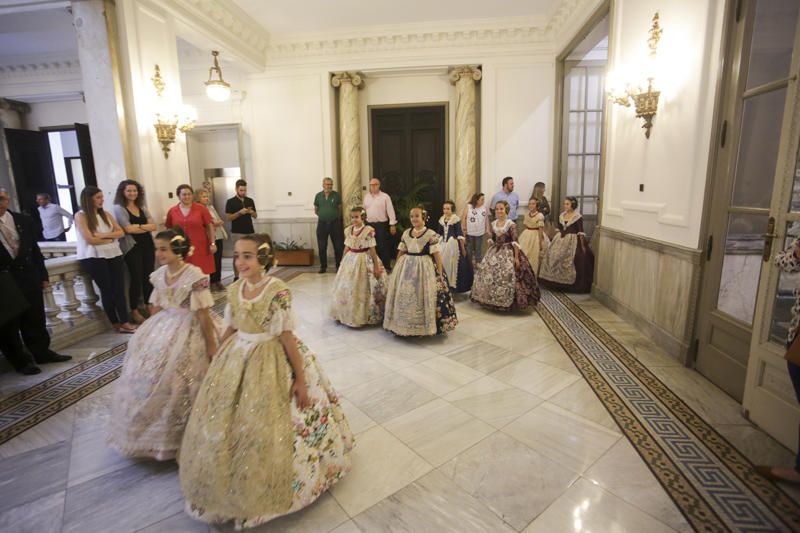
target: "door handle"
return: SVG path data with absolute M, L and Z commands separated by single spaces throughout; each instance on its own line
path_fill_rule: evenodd
M 769 262 L 771 258 L 772 254 L 772 250 L 773 242 L 777 236 L 775 232 L 775 221 L 774 217 L 770 217 L 768 220 L 767 232 L 761 236 L 764 238 L 764 246 L 762 258 L 764 262 Z

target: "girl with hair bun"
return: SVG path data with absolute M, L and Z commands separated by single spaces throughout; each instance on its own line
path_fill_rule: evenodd
M 198 267 L 184 261 L 191 254 L 191 243 L 180 227 L 176 227 L 158 233 L 155 239 L 156 258 L 161 266 L 149 277 L 154 289 L 150 297 L 151 315 L 137 330 L 130 340 L 120 379 L 113 398 L 108 441 L 111 446 L 127 457 L 149 457 L 158 460 L 168 460 L 176 457 L 193 403 L 217 346 L 223 321 L 211 311 L 214 301 L 209 289 L 209 278 Z
M 491 223 L 490 245 L 483 260 L 478 267 L 470 296 L 471 300 L 489 309 L 501 311 L 520 310 L 537 304 L 540 298 L 540 291 L 530 263 L 524 252 L 520 250 L 515 222 L 507 217 L 511 207 L 505 200 L 499 200 L 495 207 L 496 220 Z
M 582 216 L 578 209 L 578 200 L 572 196 L 568 196 L 563 201 L 564 211 L 559 215 L 558 226 L 558 232 L 554 237 L 542 261 L 540 269 L 540 278 L 545 287 L 576 293 L 590 293 L 593 280 L 594 256 L 588 244 L 583 224 Z
M 427 213 L 422 206 L 411 208 L 410 215 L 412 226 L 403 233 L 398 248 L 399 252 L 395 267 L 389 281 L 383 328 L 400 336 L 427 336 L 450 331 L 455 328 L 458 322 L 446 275 L 444 271 L 440 251 L 440 237 L 436 232 L 426 227 Z
M 273 242 L 267 234 L 246 235 L 235 243 L 234 260 L 240 279 L 229 286 L 225 322 L 227 326 L 218 354 L 213 360 L 200 390 L 184 436 L 180 460 L 180 479 L 188 514 L 207 523 L 233 522 L 236 529 L 253 527 L 310 505 L 349 471 L 353 437 L 335 391 L 312 352 L 293 332 L 297 325 L 292 309 L 292 297 L 286 282 L 267 274 L 275 262 Z
M 442 236 L 441 248 L 442 263 L 449 282 L 451 291 L 457 293 L 464 293 L 470 291 L 473 283 L 473 271 L 472 264 L 468 255 L 460 218 L 455 213 L 456 206 L 452 200 L 446 200 L 443 205 L 443 213 L 438 222 L 438 233 Z
M 351 225 L 344 230 L 345 241 L 344 255 L 333 284 L 331 307 L 331 315 L 334 320 L 351 327 L 359 327 L 367 325 L 381 324 L 383 320 L 386 295 L 386 274 L 376 251 L 375 229 L 365 224 L 365 210 L 358 205 L 350 210 Z

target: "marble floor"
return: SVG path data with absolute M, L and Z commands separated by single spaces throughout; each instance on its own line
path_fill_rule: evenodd
M 491 314 L 463 299 L 456 301 L 461 324 L 448 336 L 413 340 L 399 339 L 380 329 L 353 330 L 333 323 L 326 317 L 327 295 L 334 276 L 304 273 L 291 281 L 295 310 L 303 323 L 296 333 L 315 351 L 338 391 L 357 439 L 352 472 L 315 504 L 293 515 L 269 523 L 253 531 L 334 532 L 415 531 L 635 532 L 688 531 L 692 530 L 536 314 Z M 104 440 L 114 382 L 0 447 L 0 532 L 187 532 L 230 531 L 229 527 L 209 527 L 184 515 L 176 464 L 125 460 L 106 447 Z M 680 366 L 632 326 L 591 298 L 579 298 L 581 306 L 752 461 L 792 465 L 793 454 L 743 419 L 738 404 L 693 371 Z M 17 376 L 5 373 L 0 376 L 2 387 L 16 386 Z M 99 345 L 111 339 L 94 339 L 88 344 Z

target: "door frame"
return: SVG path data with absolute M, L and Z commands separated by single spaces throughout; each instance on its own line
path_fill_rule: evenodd
M 444 107 L 444 169 L 445 199 L 450 198 L 450 193 L 454 186 L 451 188 L 450 161 L 450 101 L 438 101 L 433 102 L 386 104 L 368 105 L 367 108 L 368 171 L 368 176 L 362 176 L 362 190 L 366 190 L 370 179 L 374 176 L 373 145 L 373 139 L 372 132 L 373 128 L 372 115 L 372 110 L 379 109 L 413 108 L 428 107 Z M 477 120 L 476 122 L 476 139 L 477 147 L 476 152 L 480 154 L 480 132 L 477 127 Z M 480 182 L 479 160 L 476 164 L 476 178 L 479 184 Z
M 556 211 L 560 213 L 560 199 L 554 198 L 554 192 L 560 192 L 564 184 L 565 178 L 562 171 L 561 162 L 563 148 L 563 120 L 565 109 L 563 94 L 567 58 L 576 46 L 587 37 L 598 23 L 605 17 L 609 17 L 608 55 L 607 66 L 611 64 L 613 56 L 613 38 L 615 26 L 615 12 L 616 0 L 604 0 L 556 57 L 555 66 L 554 130 L 554 137 L 552 161 L 552 179 L 549 185 L 550 191 L 550 202 Z M 607 152 L 607 145 L 609 122 L 608 117 L 609 113 L 603 112 L 602 136 L 600 148 L 601 158 L 598 181 L 597 217 L 596 230 L 602 226 L 603 200 L 603 193 L 605 181 L 605 160 L 604 156 Z M 594 236 L 592 244 L 599 241 Z M 596 255 L 600 252 L 593 246 Z M 595 236 L 599 233 L 595 230 Z
M 772 396 L 769 401 L 780 402 L 781 398 L 774 399 L 775 392 L 758 386 L 765 374 L 766 366 L 772 366 L 773 370 L 782 374 L 788 372 L 784 358 L 785 348 L 769 340 L 775 304 L 774 298 L 782 271 L 772 263 L 777 252 L 783 250 L 787 234 L 787 223 L 800 221 L 800 211 L 792 211 L 791 204 L 794 185 L 798 179 L 796 175 L 800 148 L 800 67 L 796 66 L 800 57 L 800 17 L 798 17 L 792 58 L 786 86 L 787 92 L 781 129 L 781 136 L 775 172 L 773 192 L 769 210 L 775 222 L 769 259 L 762 261 L 754 316 L 744 392 L 743 407 L 747 417 L 778 441 L 794 451 L 798 451 L 797 428 L 800 423 L 800 410 L 797 406 L 793 393 L 788 407 L 791 411 L 792 420 L 784 419 L 786 412 L 774 403 L 767 407 L 763 397 L 759 403 L 759 394 Z

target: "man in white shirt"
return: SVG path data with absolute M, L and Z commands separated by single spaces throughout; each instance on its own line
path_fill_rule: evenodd
M 45 193 L 41 193 L 37 195 L 37 203 L 43 230 L 43 236 L 45 241 L 66 241 L 66 233 L 71 228 L 73 221 L 73 215 L 57 204 L 51 203 L 51 198 L 49 194 Z M 65 230 L 63 221 L 65 217 L 68 221 L 68 226 Z
M 375 228 L 375 233 L 377 253 L 382 262 L 387 273 L 391 273 L 392 245 L 392 238 L 396 233 L 396 227 L 397 221 L 391 197 L 380 190 L 381 182 L 379 178 L 373 177 L 369 183 L 369 192 L 364 199 L 364 206 L 366 213 L 366 220 L 368 224 Z

